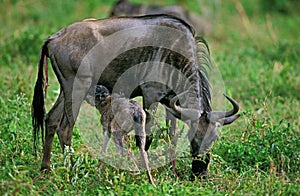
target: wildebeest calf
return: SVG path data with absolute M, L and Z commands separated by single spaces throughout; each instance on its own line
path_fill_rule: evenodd
M 145 150 L 145 144 L 146 138 L 145 125 L 146 115 L 144 111 L 140 105 L 136 102 L 132 100 L 126 98 L 120 95 L 115 93 L 110 95 L 109 91 L 105 86 L 101 85 L 97 85 L 95 92 L 95 106 L 101 114 L 101 124 L 103 125 L 104 143 L 102 151 L 104 154 L 106 151 L 110 136 L 113 135 L 114 140 L 116 147 L 121 154 L 125 156 L 123 145 L 124 136 L 126 136 L 131 130 L 135 130 L 136 145 L 139 147 L 141 157 L 145 168 L 146 168 L 148 177 L 150 182 L 154 184 L 150 171 L 147 154 Z

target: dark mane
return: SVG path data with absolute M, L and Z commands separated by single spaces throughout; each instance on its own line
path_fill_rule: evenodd
M 210 69 L 211 67 L 210 51 L 208 45 L 206 41 L 203 37 L 198 37 L 197 35 L 196 39 L 197 49 L 197 55 L 199 63 L 199 67 L 200 85 L 201 91 L 200 91 L 203 102 L 202 102 L 204 109 L 206 112 L 210 112 L 211 110 L 211 103 L 210 105 L 211 100 L 210 85 L 208 78 L 208 74 L 207 69 Z
M 184 20 L 173 15 L 165 14 L 155 14 L 151 15 L 137 16 L 135 17 L 141 18 L 145 18 L 145 19 L 149 18 L 153 19 L 151 18 L 156 17 L 166 18 L 173 19 L 180 22 L 182 24 L 190 30 L 193 35 L 195 35 L 195 31 L 193 27 Z
M 137 18 L 146 19 L 161 18 L 172 19 L 173 21 L 181 24 L 188 28 L 191 33 L 192 33 L 194 37 L 195 35 L 195 31 L 193 27 L 188 23 L 184 20 L 175 16 L 167 14 L 149 14 L 151 15 L 134 16 L 112 16 L 112 18 Z M 98 19 L 101 20 L 106 20 L 104 19 Z

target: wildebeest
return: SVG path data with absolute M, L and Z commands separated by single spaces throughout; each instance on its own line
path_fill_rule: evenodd
M 150 171 L 147 154 L 145 150 L 146 135 L 145 128 L 146 115 L 141 106 L 136 102 L 127 98 L 126 98 L 119 94 L 114 94 L 110 95 L 109 91 L 106 87 L 101 85 L 97 85 L 95 91 L 95 106 L 98 110 L 101 115 L 101 123 L 103 127 L 104 142 L 102 150 L 103 153 L 106 153 L 108 143 L 111 135 L 113 135 L 114 141 L 117 148 L 121 155 L 125 156 L 123 145 L 124 138 L 131 130 L 135 130 L 136 145 L 139 147 L 141 159 L 142 159 L 144 166 L 147 171 L 148 178 L 150 183 L 154 184 Z
M 211 30 L 211 25 L 208 20 L 194 13 L 190 13 L 188 12 L 180 6 L 174 5 L 167 6 L 151 5 L 147 5 L 135 3 L 132 3 L 127 0 L 120 0 L 116 2 L 111 11 L 110 16 L 140 16 L 145 15 L 162 14 L 166 14 L 175 16 L 180 18 L 186 21 L 187 22 L 195 28 L 196 32 L 202 35 L 204 35 L 208 34 Z
M 200 17 L 189 13 L 181 7 L 176 5 L 169 6 L 149 5 L 140 4 L 136 3 L 132 3 L 127 0 L 118 0 L 115 4 L 111 11 L 111 16 L 137 16 L 155 14 L 167 14 L 175 16 L 180 18 L 184 20 L 190 24 L 196 29 L 197 33 L 203 34 L 207 33 L 208 26 L 208 22 L 204 22 Z M 170 159 L 174 173 L 177 177 L 178 176 L 175 170 L 175 153 L 173 149 L 177 144 L 175 133 L 177 133 L 177 121 L 174 117 L 170 112 L 166 111 L 166 124 L 170 127 L 169 131 L 169 135 L 171 140 L 172 147 L 170 150 Z
M 124 92 L 125 97 L 143 96 L 143 107 L 145 111 L 154 103 L 158 102 L 164 105 L 176 118 L 184 120 L 189 126 L 188 138 L 191 146 L 192 164 L 192 171 L 194 175 L 198 176 L 206 172 L 209 160 L 207 156 L 205 161 L 199 158 L 205 154 L 211 145 L 217 138 L 216 127 L 223 125 L 230 124 L 240 116 L 236 114 L 239 109 L 238 104 L 231 98 L 226 96 L 233 106 L 232 110 L 223 112 L 217 111 L 212 111 L 210 104 L 210 93 L 209 84 L 205 74 L 206 65 L 210 65 L 210 56 L 208 46 L 204 39 L 195 40 L 193 28 L 182 20 L 172 16 L 164 15 L 151 15 L 136 17 L 118 17 L 99 20 L 91 20 L 74 23 L 62 29 L 48 38 L 42 46 L 37 79 L 34 90 L 32 106 L 32 115 L 34 142 L 36 149 L 38 136 L 41 129 L 43 145 L 43 157 L 41 170 L 50 170 L 50 159 L 53 137 L 57 132 L 62 149 L 66 146 L 71 146 L 72 131 L 82 102 L 86 99 L 89 90 L 99 84 L 106 86 L 110 92 Z M 61 87 L 60 94 L 52 108 L 45 118 L 44 97 L 43 89 L 44 85 L 44 65 L 49 57 L 52 67 L 57 77 Z M 146 112 L 146 150 L 151 145 L 151 116 Z

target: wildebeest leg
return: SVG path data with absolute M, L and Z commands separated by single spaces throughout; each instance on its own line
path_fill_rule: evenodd
M 66 146 L 71 146 L 71 141 L 72 133 L 74 125 L 75 124 L 70 124 L 65 114 L 64 114 L 61 120 L 60 125 L 57 131 L 57 132 L 61 146 L 63 153 L 64 151 Z
M 166 111 L 167 116 L 166 119 L 166 124 L 168 125 L 170 124 L 169 136 L 171 141 L 171 147 L 169 148 L 170 160 L 172 167 L 173 172 L 176 177 L 179 177 L 175 170 L 176 168 L 176 160 L 175 156 L 176 152 L 175 151 L 177 144 L 177 139 L 178 139 L 177 135 L 177 131 L 178 127 L 177 124 L 177 120 L 170 112 Z
M 60 69 L 59 65 L 56 61 L 55 56 L 51 56 L 52 66 L 54 70 L 61 85 L 62 90 L 64 98 L 63 115 L 57 132 L 59 137 L 60 142 L 63 152 L 66 146 L 71 147 L 71 143 L 73 128 L 77 118 L 81 104 L 85 98 L 91 86 L 92 80 L 92 75 L 91 70 L 88 64 L 81 64 L 76 73 L 76 77 L 71 74 L 74 70 Z M 72 157 L 70 157 L 72 165 L 73 165 Z
M 148 151 L 148 149 L 149 149 L 153 139 L 153 133 L 151 131 L 151 127 L 152 127 L 154 123 L 153 118 L 152 118 L 150 113 L 148 111 L 149 109 L 153 111 L 154 110 L 156 109 L 157 104 L 151 105 L 155 107 L 150 108 L 151 104 L 152 103 L 147 103 L 147 100 L 146 102 L 144 97 L 143 102 L 143 108 L 146 114 L 146 123 L 145 127 L 146 135 L 145 150 Z
M 41 171 L 46 170 L 50 170 L 50 157 L 52 146 L 53 139 L 60 122 L 63 114 L 64 102 L 64 100 L 63 93 L 61 92 L 55 103 L 49 112 L 46 117 L 45 124 L 46 122 L 46 131 L 45 142 L 43 148 L 43 158 L 42 162 Z
M 65 95 L 65 97 L 63 115 L 60 122 L 60 126 L 58 127 L 57 132 L 62 149 L 62 150 L 64 154 L 65 148 L 66 146 L 71 147 L 72 136 L 73 130 L 79 111 L 80 106 L 83 100 L 84 100 L 82 97 L 81 101 L 78 101 L 78 99 L 72 103 L 72 98 L 70 101 L 70 98 L 67 99 Z M 72 156 L 70 156 L 71 165 L 73 166 L 74 164 Z M 70 105 L 73 108 L 71 109 L 70 110 Z M 71 111 L 71 115 L 70 113 Z
M 166 121 L 167 125 L 170 124 L 169 136 L 170 136 L 171 141 L 172 145 L 176 147 L 177 143 L 177 138 L 176 136 L 178 127 L 177 124 L 177 120 L 171 113 L 167 111 L 166 113 L 167 113 Z
M 82 102 L 84 99 L 84 97 L 81 99 L 77 97 L 75 101 L 72 101 L 73 99 L 70 100 L 70 97 L 66 97 L 65 95 L 64 114 L 62 117 L 59 128 L 58 128 L 57 132 L 63 152 L 64 152 L 66 146 L 71 147 L 71 145 L 73 129 L 74 126 L 79 112 L 80 106 Z M 73 159 L 71 155 L 70 158 L 71 164 L 73 167 Z M 71 110 L 70 108 L 71 106 Z
M 153 120 L 150 114 L 146 111 L 146 135 L 145 150 L 148 151 L 148 149 L 149 149 L 153 139 L 153 133 L 151 132 L 151 128 L 153 125 Z
M 64 99 L 64 103 L 63 106 L 64 106 L 61 112 L 62 112 L 62 116 L 58 126 L 57 129 L 57 133 L 63 153 L 64 153 L 65 149 L 66 146 L 71 147 L 71 141 L 73 129 L 75 123 L 74 121 L 70 121 L 68 117 L 69 114 L 66 111 L 66 99 Z M 70 158 L 71 164 L 73 167 L 73 159 L 71 155 Z M 64 94 L 64 98 L 66 96 L 65 92 Z

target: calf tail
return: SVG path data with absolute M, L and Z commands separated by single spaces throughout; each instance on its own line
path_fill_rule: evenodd
M 33 98 L 31 111 L 32 115 L 33 136 L 34 150 L 36 155 L 37 150 L 38 140 L 38 136 L 41 129 L 42 141 L 44 144 L 44 126 L 45 108 L 44 87 L 44 75 L 43 71 L 45 61 L 47 61 L 47 45 L 49 41 L 46 41 L 42 47 L 40 57 L 38 68 L 38 74 L 36 82 L 34 89 L 34 93 Z

